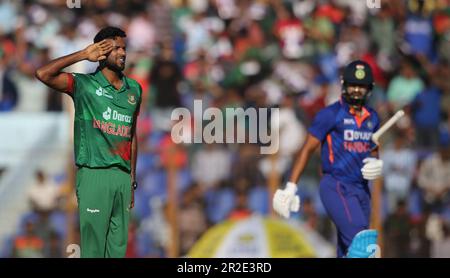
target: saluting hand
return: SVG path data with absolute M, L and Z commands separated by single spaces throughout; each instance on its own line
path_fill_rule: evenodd
M 112 51 L 113 47 L 113 45 L 111 41 L 106 39 L 96 43 L 90 45 L 84 50 L 86 54 L 88 60 L 92 62 L 97 62 L 106 59 L 108 53 Z

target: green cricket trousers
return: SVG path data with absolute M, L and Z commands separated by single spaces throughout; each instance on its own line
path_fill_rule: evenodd
M 128 236 L 128 226 L 130 213 L 131 193 L 131 181 L 130 174 L 117 167 L 103 168 L 94 168 L 82 167 L 78 169 L 76 176 L 76 192 L 78 203 L 80 225 L 81 247 L 81 258 L 111 258 L 124 257 L 126 252 Z

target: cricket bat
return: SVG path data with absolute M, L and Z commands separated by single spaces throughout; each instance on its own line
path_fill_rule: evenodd
M 390 128 L 405 114 L 403 110 L 399 110 L 382 126 L 374 133 L 373 134 L 371 140 L 377 145 L 379 145 L 379 138 Z

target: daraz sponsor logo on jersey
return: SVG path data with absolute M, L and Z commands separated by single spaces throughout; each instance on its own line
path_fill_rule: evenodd
M 131 127 L 124 125 L 116 125 L 115 123 L 102 121 L 95 119 L 93 121 L 93 127 L 100 130 L 105 133 L 112 135 L 129 138 L 131 137 Z M 131 117 L 126 115 L 121 114 L 114 110 L 112 110 L 109 106 L 106 111 L 102 113 L 103 118 L 107 121 L 111 119 L 111 115 L 114 120 L 125 122 L 131 122 Z
M 344 146 L 345 150 L 352 152 L 362 153 L 370 151 L 370 141 L 372 134 L 372 132 L 366 132 L 351 130 L 344 130 Z M 362 142 L 357 140 L 363 140 L 369 142 Z
M 103 132 L 108 134 L 123 137 L 130 138 L 131 136 L 131 127 L 123 125 L 117 125 L 117 127 L 115 123 L 107 122 L 106 122 L 99 120 L 93 119 L 93 127 L 97 129 L 99 129 Z
M 112 110 L 109 106 L 105 112 L 103 112 L 103 118 L 108 121 L 109 119 L 110 121 L 112 115 L 112 119 L 115 120 L 122 122 L 131 123 L 132 117 L 127 115 L 121 114 L 115 110 Z
M 372 135 L 372 132 L 365 132 L 353 130 L 344 130 L 344 140 L 347 141 L 366 140 L 370 140 Z

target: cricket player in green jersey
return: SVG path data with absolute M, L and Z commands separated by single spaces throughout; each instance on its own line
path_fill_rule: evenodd
M 136 122 L 141 100 L 142 88 L 136 81 L 125 76 L 122 72 L 125 68 L 126 50 L 125 32 L 115 27 L 105 27 L 94 37 L 94 43 L 82 50 L 54 60 L 36 70 L 36 77 L 48 86 L 71 96 L 75 105 L 74 138 L 75 161 L 78 168 L 76 176 L 76 189 L 80 221 L 81 243 L 81 257 L 124 257 L 126 252 L 130 209 L 134 207 L 134 191 L 137 186 L 135 178 L 137 149 L 136 130 Z M 61 71 L 65 68 L 82 60 L 100 63 L 95 72 L 90 74 L 68 73 Z

